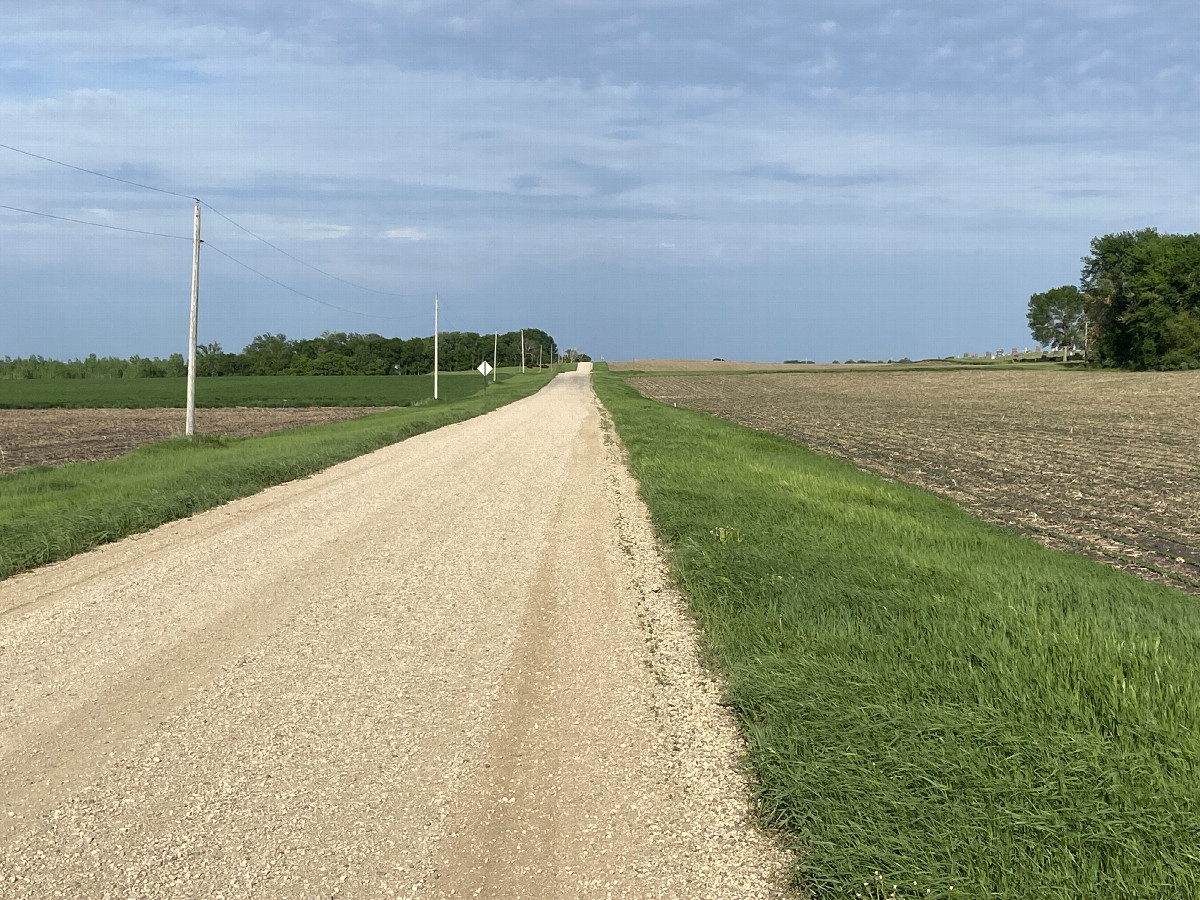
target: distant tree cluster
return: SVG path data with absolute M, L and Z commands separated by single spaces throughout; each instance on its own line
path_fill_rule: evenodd
M 1200 368 L 1200 234 L 1159 234 L 1155 228 L 1095 237 L 1084 263 L 1079 287 L 1064 286 L 1030 297 L 1028 320 L 1034 339 L 1065 350 L 1085 343 L 1089 354 L 1106 364 L 1137 369 Z
M 0 360 L 0 378 L 19 379 L 62 378 L 74 379 L 91 378 L 107 379 L 161 377 L 184 377 L 187 372 L 187 362 L 182 354 L 176 353 L 165 359 L 133 356 L 128 359 L 113 357 L 97 357 L 94 353 L 82 360 L 76 359 L 65 362 L 34 355 L 24 358 L 12 358 L 7 356 Z
M 217 342 L 197 346 L 197 376 L 270 375 L 373 375 L 430 373 L 433 368 L 434 337 L 388 338 L 375 334 L 355 334 L 328 331 L 316 338 L 291 340 L 282 334 L 257 335 L 240 353 L 226 353 Z M 109 378 L 185 376 L 188 368 L 183 355 L 174 353 L 166 360 L 133 357 L 128 360 L 90 356 L 85 360 L 57 361 L 35 357 L 0 360 L 0 378 Z M 439 335 L 439 371 L 463 371 L 475 368 L 482 360 L 492 361 L 495 335 L 469 332 L 444 332 Z M 557 355 L 580 360 L 588 358 L 574 351 L 560 352 L 552 336 L 538 328 L 524 330 L 525 366 L 549 365 Z M 521 331 L 498 335 L 498 365 L 521 366 Z

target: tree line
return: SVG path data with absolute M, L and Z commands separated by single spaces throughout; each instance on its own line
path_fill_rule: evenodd
M 258 335 L 239 353 L 225 352 L 218 343 L 197 345 L 196 376 L 279 375 L 409 375 L 433 372 L 434 337 L 390 338 L 375 334 L 326 332 L 314 339 L 289 339 L 283 334 Z M 127 359 L 91 356 L 62 362 L 37 356 L 0 359 L 0 378 L 101 378 L 184 377 L 187 373 L 187 362 L 183 355 L 176 352 L 165 359 L 134 356 Z M 499 366 L 521 366 L 522 332 L 512 331 L 498 336 L 471 332 L 441 332 L 438 341 L 439 371 L 464 371 L 476 368 L 483 359 L 492 362 L 495 348 Z M 540 329 L 524 329 L 525 366 L 549 365 L 557 358 L 586 361 L 589 357 L 574 350 L 561 351 L 552 336 Z
M 1091 243 L 1091 253 L 1084 257 L 1080 285 L 1064 285 L 1030 297 L 1027 317 L 1034 340 L 1063 350 L 1065 359 L 1069 347 L 1083 347 L 1088 358 L 1110 365 L 1134 369 L 1200 369 L 1200 234 L 1160 234 L 1152 228 L 1097 237 Z

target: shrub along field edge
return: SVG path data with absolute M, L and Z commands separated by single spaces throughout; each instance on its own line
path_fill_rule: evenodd
M 796 842 L 796 885 L 815 897 L 1059 898 L 1200 896 L 1200 639 L 1200 606 L 1193 597 L 1145 582 L 980 521 L 935 495 L 869 474 L 785 440 L 647 399 L 598 365 L 593 384 L 616 424 L 679 586 L 702 626 L 712 663 L 722 673 L 745 735 L 764 822 Z
M 512 376 L 464 399 L 381 412 L 346 422 L 293 429 L 254 438 L 238 439 L 199 436 L 195 439 L 180 438 L 147 446 L 114 460 L 24 469 L 0 476 L 0 579 L 249 495 L 270 486 L 310 475 L 333 465 L 430 430 L 467 419 L 535 393 L 553 378 L 551 371 Z M 474 375 L 476 389 L 483 380 Z

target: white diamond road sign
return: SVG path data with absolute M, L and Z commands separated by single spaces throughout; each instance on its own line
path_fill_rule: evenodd
M 492 367 L 485 359 L 476 369 L 485 377 L 492 372 Z

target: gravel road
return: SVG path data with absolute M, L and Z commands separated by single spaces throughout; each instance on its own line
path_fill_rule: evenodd
M 788 857 L 747 822 L 748 789 L 737 768 L 741 747 L 718 688 L 696 662 L 694 634 L 678 597 L 668 589 L 646 516 L 584 371 L 560 377 L 537 395 L 477 419 L 415 438 L 295 482 L 0 584 L 0 895 L 5 898 L 480 897 L 503 898 L 761 898 L 781 896 Z

